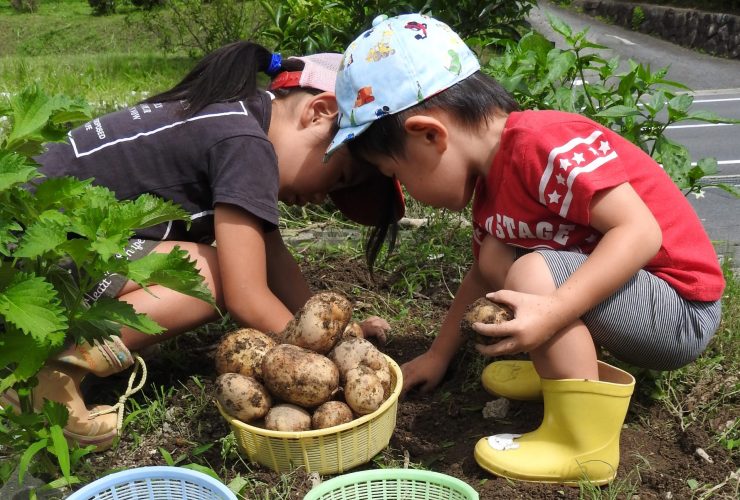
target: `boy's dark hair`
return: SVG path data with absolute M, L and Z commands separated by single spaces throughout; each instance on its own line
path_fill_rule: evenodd
M 500 111 L 507 113 L 518 110 L 519 106 L 510 94 L 494 79 L 478 71 L 447 89 L 424 100 L 412 107 L 394 114 L 387 115 L 374 121 L 369 128 L 346 144 L 353 156 L 363 159 L 370 155 L 383 155 L 391 157 L 402 157 L 405 149 L 406 133 L 404 126 L 406 119 L 414 115 L 435 109 L 442 109 L 452 115 L 464 127 L 476 131 L 483 122 L 488 120 L 493 112 Z
M 475 131 L 497 111 L 508 113 L 518 110 L 519 106 L 510 94 L 494 79 L 478 71 L 462 81 L 406 110 L 379 118 L 366 130 L 347 144 L 352 156 L 364 160 L 371 155 L 382 155 L 392 157 L 403 157 L 405 149 L 406 135 L 404 124 L 408 117 L 434 109 L 442 109 L 451 114 L 462 126 Z M 375 227 L 370 233 L 366 245 L 366 258 L 371 269 L 382 247 L 384 240 L 389 237 L 389 251 L 393 250 L 398 226 L 391 223 L 393 214 L 400 208 L 393 206 L 393 199 L 387 204 L 383 204 L 386 208 L 388 225 Z
M 219 48 L 202 58 L 180 82 L 170 89 L 141 101 L 149 103 L 185 100 L 189 105 L 183 112 L 184 117 L 191 117 L 210 104 L 220 102 L 233 102 L 243 100 L 256 94 L 259 74 L 265 72 L 269 67 L 273 54 L 264 47 L 253 42 L 237 41 Z M 284 58 L 278 71 L 298 71 L 303 69 L 304 61 L 292 58 Z M 282 98 L 286 91 L 274 93 Z M 310 89 L 298 89 L 297 90 L 310 91 Z

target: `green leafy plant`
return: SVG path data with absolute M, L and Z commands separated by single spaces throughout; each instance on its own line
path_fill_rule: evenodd
M 583 114 L 608 127 L 637 145 L 660 163 L 678 186 L 687 193 L 701 193 L 703 177 L 717 171 L 716 158 L 703 158 L 693 165 L 688 149 L 664 135 L 667 127 L 681 121 L 692 120 L 714 123 L 738 123 L 706 111 L 690 111 L 693 99 L 685 85 L 666 79 L 668 68 L 663 68 L 653 72 L 649 67 L 629 60 L 629 70 L 619 73 L 619 58 L 604 59 L 598 51 L 607 48 L 586 39 L 588 28 L 576 33 L 557 17 L 548 17 L 551 27 L 564 38 L 568 48 L 561 49 L 536 32 L 529 32 L 517 42 L 509 41 L 498 44 L 504 47 L 503 53 L 490 58 L 484 70 L 502 83 L 525 109 L 554 109 Z M 735 187 L 720 185 L 725 190 L 737 194 Z
M 168 254 L 154 253 L 132 263 L 119 255 L 137 229 L 172 220 L 190 221 L 187 212 L 170 202 L 147 195 L 128 201 L 118 201 L 110 190 L 70 177 L 45 179 L 32 157 L 40 152 L 44 143 L 63 140 L 70 125 L 89 120 L 89 110 L 85 104 L 63 96 L 49 97 L 34 86 L 0 104 L 0 115 L 9 117 L 0 130 L 0 329 L 0 392 L 15 390 L 20 402 L 20 414 L 5 407 L 0 424 L 0 443 L 19 466 L 19 481 L 28 470 L 53 473 L 58 466 L 69 485 L 73 480 L 72 471 L 80 458 L 91 450 L 68 446 L 62 434 L 68 415 L 65 406 L 47 402 L 39 413 L 33 410 L 32 391 L 37 382 L 35 376 L 49 357 L 69 343 L 95 340 L 119 334 L 121 327 L 126 326 L 148 334 L 160 333 L 164 330 L 146 315 L 137 313 L 128 303 L 103 297 L 91 303 L 85 296 L 92 285 L 111 273 L 122 275 L 144 287 L 156 283 L 212 303 L 213 299 L 196 268 L 183 250 L 176 248 Z M 73 263 L 78 275 L 76 280 L 68 270 L 67 263 Z
M 641 6 L 637 5 L 639 6 L 635 6 L 632 12 L 631 22 L 631 26 L 634 31 L 638 30 L 641 25 L 645 20 L 645 13 Z

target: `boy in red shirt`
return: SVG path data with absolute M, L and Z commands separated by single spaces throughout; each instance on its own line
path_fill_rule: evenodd
M 495 344 L 475 346 L 483 355 L 496 356 L 528 352 L 531 361 L 501 361 L 490 364 L 483 373 L 483 385 L 493 393 L 515 399 L 543 399 L 545 416 L 539 429 L 521 436 L 509 434 L 482 438 L 475 447 L 475 458 L 484 469 L 501 476 L 528 481 L 606 484 L 614 479 L 619 461 L 619 437 L 635 382 L 631 374 L 597 360 L 597 346 L 607 349 L 615 357 L 636 366 L 670 371 L 699 357 L 719 325 L 724 281 L 716 254 L 696 214 L 663 169 L 643 151 L 614 132 L 580 115 L 553 111 L 522 111 L 499 84 L 479 71 L 478 59 L 451 29 L 434 18 L 413 14 L 388 19 L 382 16 L 346 50 L 335 88 L 340 109 L 339 131 L 328 151 L 329 155 L 345 142 L 354 155 L 375 165 L 383 174 L 397 178 L 415 199 L 433 206 L 462 211 L 473 199 L 474 263 L 465 277 L 430 350 L 403 366 L 404 390 L 418 385 L 427 390 L 437 385 L 463 341 L 459 325 L 466 306 L 482 295 L 511 307 L 515 318 L 500 325 L 473 325 L 478 332 L 491 337 Z M 386 47 L 385 58 L 370 57 L 378 46 Z M 425 28 L 425 37 L 417 38 L 419 25 Z

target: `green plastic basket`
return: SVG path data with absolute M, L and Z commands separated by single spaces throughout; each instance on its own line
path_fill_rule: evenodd
M 463 500 L 479 500 L 479 495 L 470 485 L 456 478 L 436 472 L 412 469 L 373 469 L 375 470 L 361 471 L 337 476 L 315 487 L 304 498 L 304 500 Z

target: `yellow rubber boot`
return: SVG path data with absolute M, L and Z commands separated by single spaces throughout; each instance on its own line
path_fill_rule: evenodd
M 614 479 L 619 462 L 619 438 L 636 380 L 628 373 L 605 363 L 599 363 L 599 381 L 576 379 L 558 380 L 542 379 L 544 410 L 543 422 L 537 430 L 523 435 L 513 434 L 502 434 L 480 439 L 475 448 L 475 459 L 482 468 L 496 475 L 517 480 L 575 485 L 584 480 L 596 485 L 608 484 Z
M 541 380 L 531 361 L 521 360 L 504 360 L 491 363 L 485 367 L 481 374 L 481 382 L 484 389 L 492 395 L 514 400 L 533 401 L 542 400 Z

